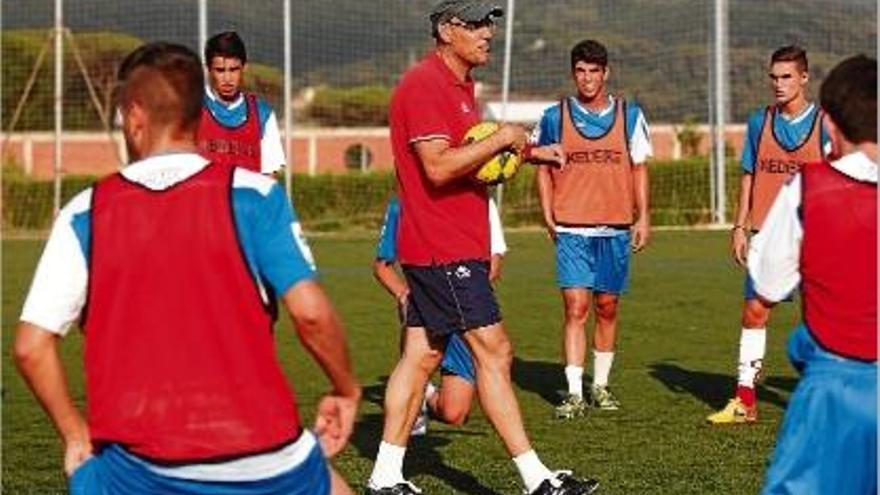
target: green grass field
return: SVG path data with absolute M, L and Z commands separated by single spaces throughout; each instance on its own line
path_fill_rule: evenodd
M 655 232 L 650 249 L 634 258 L 630 291 L 621 305 L 620 342 L 611 381 L 624 407 L 616 413 L 593 412 L 581 420 L 562 422 L 552 419 L 552 407 L 565 384 L 559 360 L 560 350 L 561 300 L 554 286 L 554 260 L 550 243 L 536 232 L 511 233 L 499 296 L 516 355 L 513 374 L 528 430 L 539 455 L 552 468 L 570 468 L 601 480 L 601 494 L 752 494 L 760 487 L 784 407 L 797 379 L 784 357 L 784 338 L 797 319 L 796 305 L 786 305 L 774 313 L 768 342 L 767 379 L 759 388 L 761 419 L 756 425 L 737 428 L 711 428 L 702 423 L 706 414 L 725 403 L 732 390 L 738 342 L 742 276 L 727 257 L 727 234 L 715 231 Z M 369 473 L 381 433 L 381 404 L 385 380 L 395 361 L 398 332 L 392 301 L 370 277 L 373 237 L 318 237 L 311 242 L 327 289 L 346 322 L 355 363 L 366 393 L 350 447 L 335 462 L 351 484 L 361 487 Z M 38 241 L 10 240 L 3 242 L 3 373 L 2 456 L 3 494 L 65 494 L 61 447 L 51 426 L 9 360 L 13 331 L 42 243 Z M 467 426 L 458 429 L 432 422 L 428 435 L 411 442 L 404 473 L 428 493 L 511 494 L 521 492 L 516 471 L 477 405 Z M 326 382 L 292 337 L 288 320 L 279 324 L 279 354 L 296 387 L 304 415 L 309 418 Z M 83 400 L 79 333 L 73 332 L 62 345 L 74 395 Z

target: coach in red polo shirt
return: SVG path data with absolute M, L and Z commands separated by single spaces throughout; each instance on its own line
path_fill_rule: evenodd
M 445 0 L 435 5 L 429 17 L 437 48 L 404 75 L 392 99 L 390 112 L 392 145 L 396 166 L 402 214 L 398 242 L 400 260 L 410 291 L 407 304 L 405 349 L 389 380 L 385 398 L 385 419 L 383 436 L 366 493 L 384 495 L 421 493 L 414 485 L 405 480 L 401 471 L 410 429 L 421 408 L 425 384 L 442 359 L 446 340 L 453 333 L 459 333 L 471 348 L 476 364 L 477 389 L 482 408 L 504 443 L 520 473 L 528 494 L 584 494 L 593 492 L 598 484 L 592 480 L 578 480 L 567 471 L 550 471 L 537 457 L 525 432 L 510 377 L 512 350 L 489 279 L 489 237 L 487 188 L 471 178 L 476 169 L 489 158 L 507 147 L 521 152 L 527 142 L 525 128 L 505 123 L 496 133 L 479 142 L 464 144 L 463 138 L 468 129 L 482 119 L 475 100 L 471 69 L 488 63 L 495 30 L 494 18 L 503 15 L 502 8 L 483 1 Z

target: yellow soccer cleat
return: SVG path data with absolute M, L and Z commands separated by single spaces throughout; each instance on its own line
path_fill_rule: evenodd
M 745 424 L 757 422 L 758 415 L 756 406 L 748 407 L 738 397 L 730 400 L 726 406 L 721 410 L 710 415 L 706 418 L 707 422 L 714 425 L 735 424 Z

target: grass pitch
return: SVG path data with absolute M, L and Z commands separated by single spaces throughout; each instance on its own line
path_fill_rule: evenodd
M 738 345 L 742 274 L 729 262 L 726 232 L 656 232 L 648 249 L 633 258 L 630 290 L 621 303 L 619 342 L 611 383 L 623 404 L 620 412 L 593 412 L 574 422 L 553 420 L 552 409 L 565 385 L 560 360 L 562 305 L 554 283 L 554 257 L 550 243 L 539 233 L 509 233 L 510 250 L 498 292 L 504 317 L 515 346 L 514 380 L 528 431 L 538 454 L 551 469 L 568 468 L 601 480 L 601 494 L 750 494 L 759 491 L 785 404 L 796 383 L 795 373 L 785 360 L 784 339 L 798 319 L 796 304 L 777 307 L 771 322 L 765 368 L 767 377 L 758 390 L 761 417 L 757 425 L 723 428 L 705 426 L 704 416 L 724 404 L 732 393 Z M 370 270 L 375 240 L 371 237 L 324 237 L 311 241 L 325 286 L 346 322 L 357 371 L 366 391 L 351 446 L 334 461 L 342 474 L 359 490 L 369 474 L 381 434 L 383 385 L 395 361 L 398 333 L 392 301 L 372 279 Z M 52 427 L 15 370 L 10 355 L 14 327 L 43 243 L 25 240 L 3 242 L 3 361 L 2 468 L 3 494 L 66 494 L 61 447 Z M 431 422 L 428 435 L 412 441 L 407 456 L 404 473 L 428 493 L 508 494 L 521 493 L 516 471 L 477 405 L 468 424 L 460 429 Z M 279 354 L 295 386 L 306 422 L 310 420 L 319 394 L 327 388 L 325 380 L 293 338 L 289 322 L 283 317 L 278 327 Z M 84 397 L 80 360 L 81 337 L 74 331 L 61 345 L 74 395 L 81 403 Z

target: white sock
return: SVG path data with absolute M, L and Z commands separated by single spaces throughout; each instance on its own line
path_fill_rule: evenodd
M 571 365 L 565 365 L 564 371 L 567 381 L 569 394 L 581 397 L 583 396 L 583 388 L 582 379 L 584 368 L 582 367 Z
M 402 469 L 406 448 L 382 441 L 380 444 L 373 470 L 369 480 L 369 485 L 375 488 L 391 487 L 404 481 Z
M 425 388 L 424 399 L 425 401 L 429 401 L 433 395 L 437 393 L 437 388 L 434 384 L 429 381 L 426 385 Z
M 751 329 L 743 328 L 740 340 L 738 371 L 738 385 L 753 388 L 755 387 L 755 379 L 762 367 L 766 346 L 766 328 L 757 328 Z
M 546 479 L 552 478 L 553 474 L 540 460 L 533 449 L 513 458 L 513 460 L 520 474 L 527 492 L 531 493 Z
M 615 353 L 613 351 L 609 352 L 604 352 L 595 350 L 593 351 L 594 363 L 594 368 L 593 387 L 604 387 L 608 385 L 609 377 L 613 362 Z

